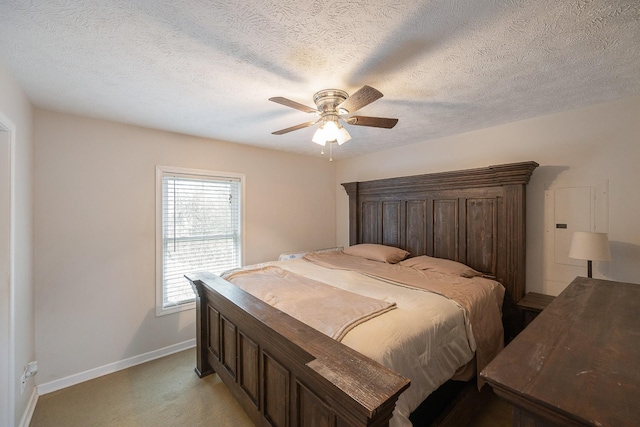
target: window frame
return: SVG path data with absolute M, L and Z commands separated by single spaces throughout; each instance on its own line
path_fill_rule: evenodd
M 241 265 L 245 265 L 245 182 L 246 178 L 244 174 L 196 169 L 170 166 L 156 165 L 156 248 L 155 252 L 156 262 L 156 317 L 195 309 L 196 303 L 195 301 L 164 308 L 163 288 L 164 284 L 163 269 L 164 254 L 163 249 L 163 178 L 166 176 L 180 176 L 196 178 L 200 177 L 210 179 L 230 179 L 239 180 L 240 188 L 240 209 L 239 213 L 240 217 L 240 261 Z

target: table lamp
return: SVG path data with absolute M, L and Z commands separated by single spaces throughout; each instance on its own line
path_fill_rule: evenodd
M 576 259 L 587 260 L 588 273 L 588 277 L 592 279 L 592 261 L 607 261 L 611 260 L 608 238 L 607 233 L 589 232 L 574 232 L 569 252 L 569 257 Z

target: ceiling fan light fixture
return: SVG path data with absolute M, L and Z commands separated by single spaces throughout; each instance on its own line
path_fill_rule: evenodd
M 323 127 L 325 140 L 328 142 L 335 141 L 338 139 L 339 131 L 338 125 L 336 123 L 333 118 L 328 118 Z
M 344 127 L 340 126 L 338 133 L 337 141 L 339 145 L 341 145 L 351 139 L 351 135 L 349 133 Z
M 322 126 L 316 130 L 313 137 L 311 141 L 322 146 L 325 146 L 326 142 L 325 132 Z

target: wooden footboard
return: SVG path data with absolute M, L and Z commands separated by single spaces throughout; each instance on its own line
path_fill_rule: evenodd
M 277 427 L 300 426 L 334 427 L 387 426 L 398 397 L 409 385 L 409 380 L 265 303 L 217 276 L 209 273 L 196 273 L 187 276 L 196 292 L 197 312 L 197 373 L 200 377 L 216 372 L 234 395 L 236 399 L 257 426 L 268 425 Z

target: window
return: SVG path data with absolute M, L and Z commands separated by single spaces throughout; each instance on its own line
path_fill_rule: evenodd
M 242 208 L 243 176 L 224 173 L 181 169 L 158 166 L 156 175 L 157 207 L 157 246 L 156 250 L 157 270 L 157 296 L 156 313 L 160 315 L 193 308 L 196 296 L 184 275 L 191 272 L 208 271 L 219 274 L 226 270 L 239 267 L 242 263 Z

